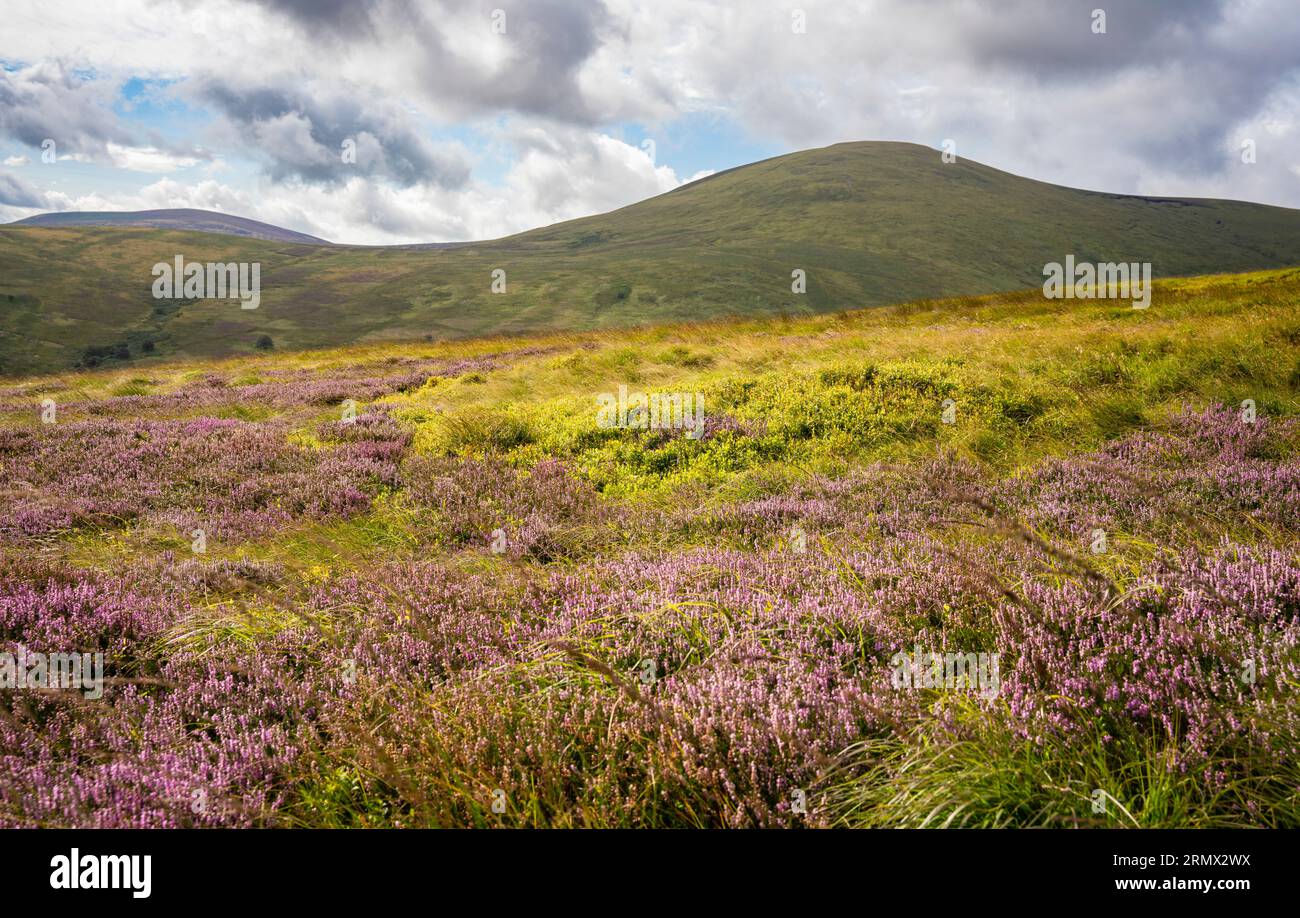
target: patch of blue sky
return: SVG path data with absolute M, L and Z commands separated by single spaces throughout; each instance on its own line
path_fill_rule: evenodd
M 783 145 L 754 137 L 729 117 L 707 113 L 690 113 L 664 123 L 655 125 L 627 124 L 616 126 L 610 133 L 627 143 L 640 148 L 646 139 L 655 141 L 656 164 L 670 166 L 680 178 L 685 179 L 702 171 L 720 171 L 789 152 Z
M 517 160 L 514 149 L 508 140 L 508 116 L 501 116 L 496 118 L 475 120 L 453 125 L 435 125 L 424 120 L 418 126 L 433 144 L 453 142 L 462 145 L 470 156 L 474 181 L 492 186 L 502 187 L 510 170 Z
M 169 90 L 179 81 L 164 79 L 147 79 L 134 77 L 124 82 L 112 110 L 128 123 L 149 132 L 155 132 L 173 142 L 179 142 L 189 139 L 213 121 L 211 115 L 202 109 L 192 107 Z

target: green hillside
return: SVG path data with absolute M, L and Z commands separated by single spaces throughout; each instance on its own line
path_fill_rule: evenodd
M 602 329 L 632 324 L 725 316 L 817 313 L 917 299 L 1004 291 L 1039 286 L 1043 264 L 1072 254 L 1081 261 L 1150 261 L 1157 277 L 1300 265 L 1300 211 L 1229 201 L 1145 198 L 1074 190 L 1021 178 L 967 160 L 945 165 L 937 151 L 907 143 L 847 143 L 789 155 L 728 171 L 615 212 L 568 222 L 493 241 L 446 248 L 313 246 L 152 229 L 0 227 L 0 373 L 21 374 L 73 366 L 92 348 L 107 361 L 249 353 L 263 334 L 278 348 L 301 349 L 389 339 L 525 333 L 542 329 Z M 256 261 L 262 264 L 262 306 L 247 312 L 232 300 L 159 301 L 152 298 L 150 267 L 179 253 L 191 261 Z M 807 271 L 807 293 L 791 293 L 791 269 Z M 492 271 L 506 270 L 506 293 L 492 293 Z

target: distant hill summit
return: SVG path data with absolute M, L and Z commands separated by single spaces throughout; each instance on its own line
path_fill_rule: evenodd
M 1300 265 L 1300 210 L 1226 200 L 1158 198 L 1079 190 L 1019 177 L 967 159 L 944 163 L 939 150 L 908 143 L 858 142 L 799 152 L 728 170 L 612 212 L 559 223 L 501 239 L 446 245 L 373 247 L 332 244 L 285 231 L 269 240 L 250 231 L 267 225 L 200 211 L 201 220 L 152 226 L 137 215 L 51 215 L 56 222 L 0 225 L 0 373 L 26 373 L 70 367 L 87 353 L 108 353 L 112 361 L 251 353 L 265 336 L 278 348 L 299 349 L 403 338 L 445 339 L 558 330 L 610 329 L 645 323 L 820 313 L 908 301 L 995 293 L 1043 286 L 1045 265 L 1070 263 L 1149 263 L 1152 277 L 1243 272 Z M 257 263 L 262 294 L 258 309 L 242 309 L 230 299 L 156 300 L 151 267 L 181 255 L 188 262 Z
M 177 208 L 126 212 L 63 212 L 43 214 L 16 221 L 13 225 L 56 227 L 138 227 L 228 234 L 271 241 L 321 245 L 329 245 L 329 241 L 255 220 L 213 211 Z

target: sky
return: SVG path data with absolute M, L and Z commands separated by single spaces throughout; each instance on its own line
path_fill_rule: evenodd
M 1300 208 L 1300 19 L 1295 0 L 731 0 L 58 0 L 0 0 L 0 223 L 47 211 L 195 207 L 246 216 L 342 243 L 377 244 L 487 239 L 624 206 L 705 175 L 775 155 L 844 141 L 893 140 L 920 143 L 1024 176 L 1080 188 L 1161 196 L 1224 197 Z

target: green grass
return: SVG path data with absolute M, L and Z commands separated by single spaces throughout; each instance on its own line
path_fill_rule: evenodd
M 999 722 L 979 715 L 966 695 L 953 694 L 939 702 L 955 710 L 965 735 L 936 729 L 908 737 L 867 741 L 847 750 L 837 770 L 830 773 L 819 791 L 823 804 L 836 814 L 835 825 L 856 828 L 1012 828 L 1016 827 L 1217 828 L 1285 827 L 1300 824 L 1300 771 L 1293 761 L 1279 763 L 1277 770 L 1219 785 L 1204 774 L 1169 768 L 1167 750 L 1139 733 L 1067 743 L 1050 737 L 1040 744 L 1014 735 Z M 1250 822 L 1221 815 L 1243 809 L 1229 804 L 1245 800 L 1268 802 Z M 1249 749 L 1225 749 L 1214 765 L 1249 760 Z
M 534 358 L 489 375 L 481 385 L 428 388 L 390 400 L 415 429 L 417 447 L 430 453 L 503 454 L 524 468 L 545 457 L 564 458 L 611 495 L 666 491 L 693 484 L 712 488 L 752 472 L 778 467 L 833 468 L 846 461 L 910 461 L 947 450 L 1007 471 L 1044 456 L 1091 448 L 1155 421 L 1186 403 L 1238 403 L 1248 397 L 1269 414 L 1293 414 L 1298 406 L 1295 368 L 1300 349 L 1290 341 L 1300 289 L 1300 270 L 1161 282 L 1149 312 L 1126 311 L 1105 303 L 1046 301 L 1034 293 L 914 304 L 833 316 L 660 328 L 584 337 L 571 353 Z M 767 430 L 763 436 L 663 442 L 597 427 L 596 395 L 615 392 L 621 383 L 635 391 L 702 392 L 708 412 Z M 946 398 L 956 404 L 955 424 L 942 424 L 941 406 Z

